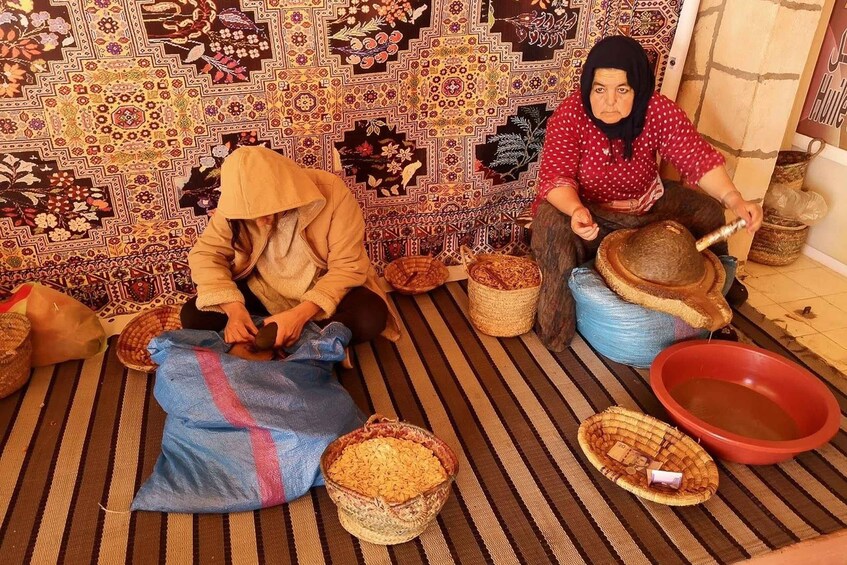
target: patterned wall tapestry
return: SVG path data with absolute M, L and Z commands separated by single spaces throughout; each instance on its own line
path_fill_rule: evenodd
M 337 171 L 357 195 L 367 220 L 367 249 L 378 268 L 402 254 L 432 254 L 456 264 L 463 243 L 478 250 L 525 251 L 527 233 L 513 221 L 531 199 L 547 117 L 574 85 L 587 50 L 602 36 L 624 33 L 643 41 L 661 74 L 673 36 L 682 0 L 166 0 L 0 0 L 0 296 L 25 280 L 38 280 L 68 292 L 108 317 L 166 303 L 183 302 L 193 291 L 185 255 L 216 206 L 221 161 L 239 145 L 265 144 L 307 166 Z

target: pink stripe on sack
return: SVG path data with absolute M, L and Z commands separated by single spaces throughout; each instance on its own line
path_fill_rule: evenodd
M 255 421 L 233 390 L 224 371 L 217 353 L 199 348 L 194 348 L 202 374 L 215 404 L 229 423 L 236 427 L 243 427 L 248 430 L 252 448 L 262 504 L 263 508 L 285 502 L 285 492 L 276 448 L 269 430 L 257 428 Z

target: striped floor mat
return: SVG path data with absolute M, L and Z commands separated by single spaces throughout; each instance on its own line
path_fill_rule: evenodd
M 644 374 L 601 358 L 579 337 L 564 354 L 550 355 L 534 334 L 498 340 L 474 332 L 466 316 L 467 297 L 461 284 L 452 283 L 427 296 L 396 298 L 407 335 L 397 344 L 381 341 L 357 349 L 357 367 L 340 378 L 364 411 L 399 417 L 432 430 L 456 450 L 462 466 L 452 495 L 434 525 L 413 542 L 388 548 L 360 542 L 341 529 L 332 503 L 322 487 L 293 503 L 260 511 L 227 515 L 186 515 L 126 512 L 134 493 L 150 472 L 158 455 L 164 416 L 152 396 L 153 377 L 124 370 L 111 349 L 102 357 L 36 370 L 27 388 L 0 402 L 0 559 L 4 563 L 195 563 L 406 564 L 679 563 L 730 563 L 844 528 L 847 523 L 847 420 L 833 443 L 778 466 L 754 467 L 720 463 L 720 490 L 706 505 L 676 509 L 643 501 L 608 482 L 587 462 L 576 441 L 578 422 L 615 403 L 663 416 Z M 847 381 L 794 344 L 784 348 L 776 331 L 745 307 L 736 318 L 736 327 L 763 347 L 778 351 L 822 374 L 847 413 Z

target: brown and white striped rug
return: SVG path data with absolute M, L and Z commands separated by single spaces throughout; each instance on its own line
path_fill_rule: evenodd
M 467 296 L 461 284 L 452 283 L 427 296 L 396 298 L 407 333 L 397 345 L 382 341 L 358 347 L 358 367 L 340 378 L 364 411 L 399 417 L 432 430 L 457 451 L 461 467 L 453 493 L 434 525 L 413 542 L 388 548 L 360 542 L 341 529 L 332 503 L 322 487 L 292 503 L 260 511 L 226 515 L 187 515 L 125 512 L 137 488 L 150 472 L 159 452 L 164 416 L 152 396 L 153 378 L 123 369 L 111 348 L 103 357 L 36 370 L 27 388 L 0 402 L 0 559 L 4 563 L 301 563 L 475 564 L 480 563 L 730 563 L 844 528 L 847 523 L 847 420 L 833 443 L 781 465 L 761 467 L 721 464 L 718 496 L 697 507 L 672 508 L 644 501 L 620 489 L 593 470 L 575 440 L 580 421 L 615 403 L 663 416 L 644 374 L 601 358 L 579 337 L 567 352 L 552 356 L 531 333 L 518 338 L 496 339 L 476 333 L 466 317 Z M 780 343 L 778 334 L 750 309 L 742 308 L 735 325 L 760 345 L 777 351 L 821 374 L 847 413 L 847 381 L 806 351 L 794 353 Z

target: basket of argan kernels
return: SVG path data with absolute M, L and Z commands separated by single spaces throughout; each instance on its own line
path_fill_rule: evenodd
M 336 440 L 328 446 L 321 458 L 320 464 L 329 496 L 337 506 L 340 523 L 348 532 L 362 540 L 383 545 L 403 543 L 420 535 L 434 520 L 449 496 L 452 483 L 458 470 L 458 461 L 453 451 L 442 441 L 420 427 L 375 415 L 370 417 L 364 426 Z
M 491 336 L 502 337 L 510 337 L 520 335 L 527 332 L 531 329 L 535 319 L 542 278 L 540 270 L 536 262 L 530 258 L 496 254 L 486 254 L 474 255 L 468 247 L 462 247 L 461 254 L 468 273 L 468 286 L 469 314 L 472 324 L 481 332 Z

